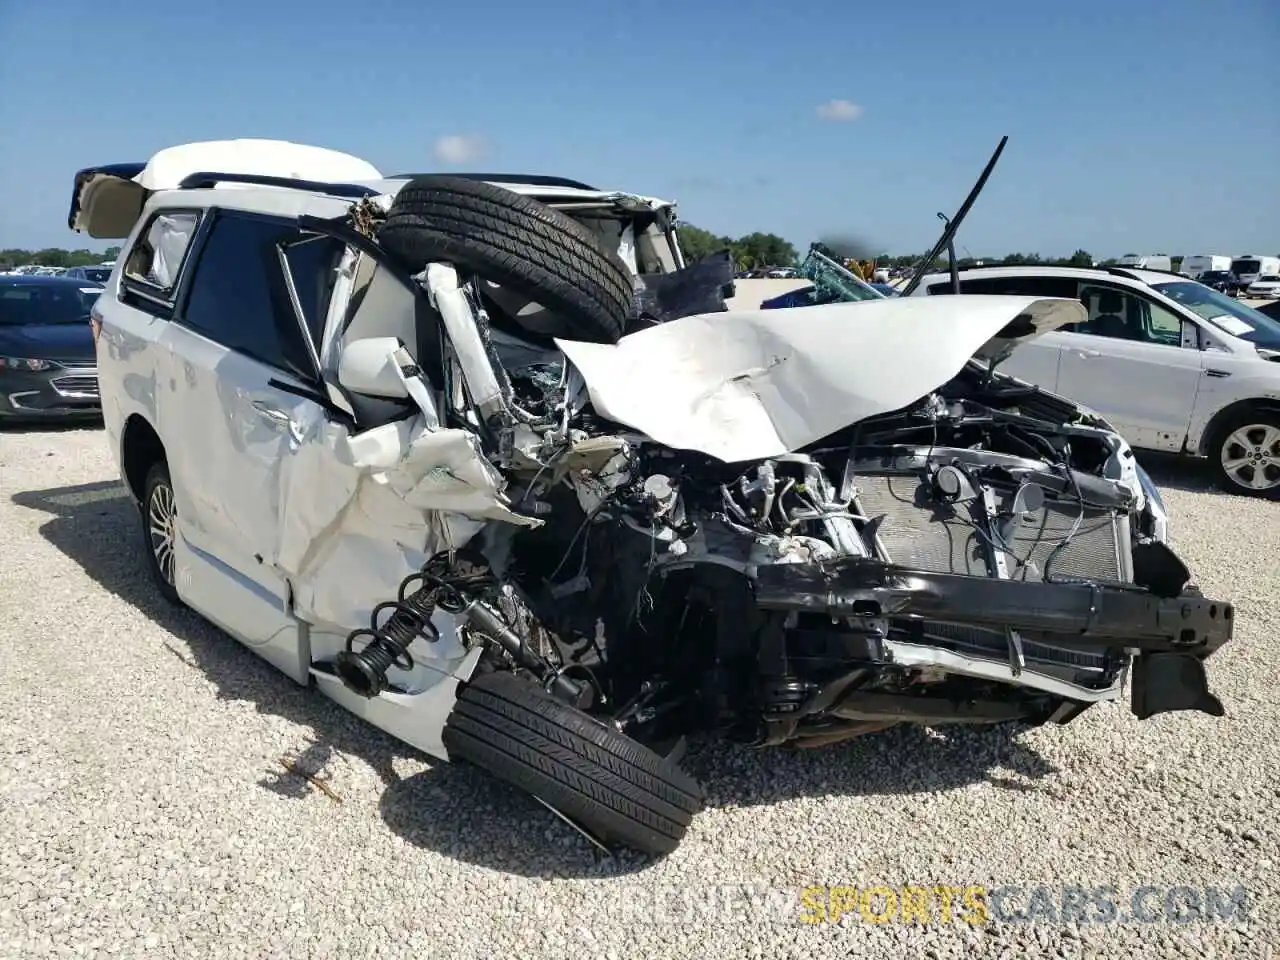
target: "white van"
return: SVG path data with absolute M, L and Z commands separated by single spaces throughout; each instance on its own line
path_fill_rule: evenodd
M 1237 289 L 1243 290 L 1250 284 L 1258 280 L 1261 275 L 1269 275 L 1280 274 L 1280 258 L 1272 256 L 1254 255 L 1242 255 L 1233 259 L 1229 269 L 1235 279 Z
M 1118 260 L 1116 265 L 1123 267 L 1172 272 L 1172 262 L 1170 257 L 1166 255 L 1144 255 L 1128 254 Z
M 1181 263 L 1179 272 L 1193 279 L 1197 279 L 1206 272 L 1217 271 L 1230 271 L 1232 263 L 1232 257 L 1224 255 L 1196 255 L 1185 257 Z

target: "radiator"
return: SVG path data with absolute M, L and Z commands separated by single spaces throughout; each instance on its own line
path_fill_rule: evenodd
M 1053 634 L 1024 634 L 1021 638 L 1025 663 L 1033 669 L 1048 667 L 1058 668 L 1050 671 L 1072 682 L 1090 684 L 1096 683 L 1105 677 L 1109 665 L 1105 654 L 1055 644 Z M 1010 655 L 1010 641 L 1005 631 L 979 626 L 941 623 L 930 623 L 923 628 L 923 642 L 946 648 L 965 655 L 1008 663 Z M 914 639 L 905 631 L 900 629 L 895 632 L 901 639 Z
M 879 546 L 889 562 L 929 571 L 988 577 L 991 546 L 984 535 L 985 523 L 970 510 L 982 511 L 981 503 L 941 504 L 932 501 L 928 485 L 919 474 L 860 476 L 856 479 L 855 507 L 874 523 Z M 1051 569 L 1052 579 L 1087 578 L 1115 581 L 1130 580 L 1128 519 L 1111 511 L 1085 507 L 1082 518 L 1079 505 L 1071 501 L 1046 499 L 1042 508 L 1024 516 L 1002 545 L 1008 574 L 1012 579 L 1043 580 L 1046 562 L 1080 520 L 1074 537 L 1054 557 Z M 996 490 L 996 506 L 1002 512 L 1011 502 L 1011 494 Z

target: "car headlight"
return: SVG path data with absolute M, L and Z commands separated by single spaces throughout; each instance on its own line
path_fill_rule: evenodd
M 1163 499 L 1157 486 L 1144 468 L 1139 465 L 1135 465 L 1137 475 L 1145 493 L 1157 505 L 1161 512 L 1167 512 Z
M 1169 515 L 1161 494 L 1146 470 L 1135 464 L 1138 479 L 1146 496 L 1146 505 L 1144 513 L 1146 519 L 1145 532 L 1155 540 L 1162 543 L 1168 543 Z
M 48 360 L 40 359 L 8 357 L 0 356 L 0 371 L 7 370 L 15 370 L 35 372 L 47 371 L 58 365 Z

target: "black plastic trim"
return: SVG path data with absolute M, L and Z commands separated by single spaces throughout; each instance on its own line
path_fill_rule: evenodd
M 1161 599 L 1144 590 L 1113 584 L 1019 581 L 923 571 L 853 556 L 820 564 L 779 564 L 759 567 L 755 581 L 756 601 L 760 608 L 824 614 L 835 617 L 906 618 L 974 624 L 1055 633 L 1055 644 L 1091 649 L 1121 646 L 1145 653 L 1174 652 L 1208 656 L 1233 637 L 1234 605 L 1193 595 Z M 1077 634 L 1074 642 L 1062 634 Z
M 597 192 L 599 188 L 572 179 L 553 176 L 530 174 L 466 173 L 456 173 L 443 171 L 432 173 L 402 173 L 387 177 L 388 180 L 409 180 L 425 176 L 439 176 L 444 175 L 498 184 L 526 184 L 534 186 L 563 187 Z
M 834 618 L 899 619 L 960 623 L 1054 633 L 1054 645 L 1091 650 L 1134 650 L 1131 711 L 1141 719 L 1171 711 L 1192 710 L 1223 717 L 1225 707 L 1209 690 L 1204 660 L 1233 637 L 1234 605 L 1187 593 L 1167 599 L 1124 585 L 1084 583 L 1043 583 L 926 572 L 863 558 L 845 558 L 821 564 L 782 564 L 759 567 L 754 584 L 757 604 L 763 609 L 825 614 Z
M 1062 269 L 1101 273 L 1141 282 L 1135 272 L 1163 274 L 1191 282 L 1198 282 L 1175 271 L 1144 267 L 1128 267 L 1112 265 L 1102 266 L 1074 266 L 1051 264 L 990 264 L 957 266 L 958 273 L 965 274 L 996 273 L 1003 270 L 1040 270 L 1049 271 Z M 935 285 L 950 286 L 950 279 Z M 1052 277 L 1054 274 L 1044 273 L 1043 277 Z M 1081 280 L 1081 278 L 1072 277 L 1064 279 Z
M 308 191 L 348 199 L 359 199 L 378 196 L 378 190 L 358 184 L 315 181 L 302 179 L 251 174 L 208 172 L 198 172 L 186 176 L 178 185 L 178 189 L 209 189 L 220 183 L 239 183 Z

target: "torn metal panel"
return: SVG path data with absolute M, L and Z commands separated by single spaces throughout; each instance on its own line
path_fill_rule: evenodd
M 700 451 L 728 462 L 761 459 L 794 451 L 854 422 L 901 408 L 954 377 L 975 354 L 999 355 L 1016 342 L 1085 318 L 1082 306 L 1074 301 L 1023 297 L 968 296 L 840 303 L 781 311 L 757 311 L 692 315 L 634 333 L 611 345 L 555 340 L 584 378 L 594 407 L 602 414 L 673 448 Z M 1013 321 L 1024 321 L 1024 332 L 1000 336 Z
M 367 620 L 370 598 L 385 595 L 436 553 L 465 546 L 491 519 L 528 527 L 539 526 L 542 521 L 515 513 L 505 495 L 505 479 L 484 457 L 474 436 L 458 429 L 427 429 L 421 416 L 350 435 L 345 427 L 319 419 L 305 428 L 300 442 L 281 470 L 281 534 L 275 563 L 293 585 L 296 612 L 305 619 L 354 630 Z
M 433 305 L 440 314 L 452 348 L 457 354 L 465 377 L 468 394 L 478 409 L 487 416 L 503 408 L 503 391 L 491 363 L 466 292 L 461 287 L 457 271 L 447 264 L 433 263 L 427 266 L 425 273 L 426 286 Z

